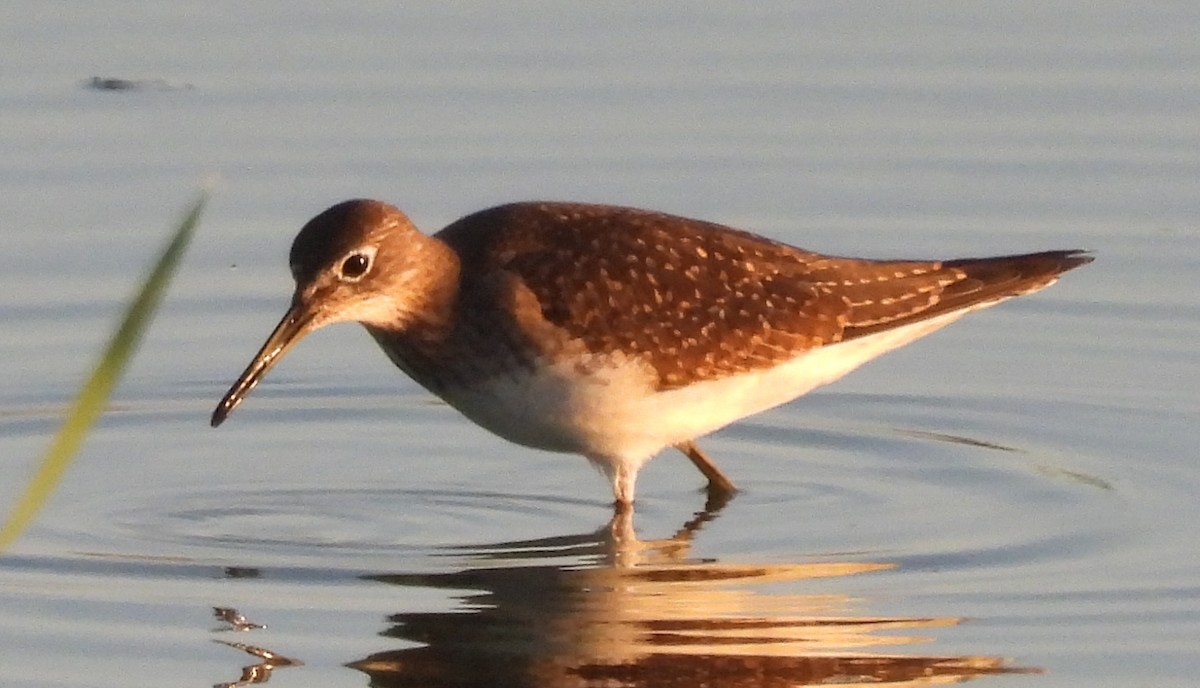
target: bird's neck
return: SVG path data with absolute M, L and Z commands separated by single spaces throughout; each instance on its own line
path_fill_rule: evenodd
M 405 317 L 392 324 L 372 323 L 363 325 L 396 365 L 420 380 L 419 369 L 435 368 L 448 353 L 448 345 L 457 324 L 458 310 L 456 303 L 459 297 L 462 265 L 458 255 L 449 246 L 433 237 L 426 237 L 427 244 L 422 247 L 421 261 L 426 270 L 420 290 L 420 297 L 407 311 Z

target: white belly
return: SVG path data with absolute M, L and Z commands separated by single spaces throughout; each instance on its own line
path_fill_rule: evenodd
M 865 362 L 935 330 L 962 316 L 964 310 L 899 328 L 806 352 L 773 368 L 693 384 L 686 387 L 662 392 L 653 391 L 647 369 L 632 361 L 613 361 L 584 376 L 577 373 L 574 363 L 557 363 L 540 369 L 533 375 L 491 378 L 467 390 L 458 389 L 445 400 L 483 428 L 516 443 L 545 450 L 580 453 L 596 461 L 639 466 L 663 448 L 708 434 L 737 420 L 794 399 L 819 386 L 834 381 Z

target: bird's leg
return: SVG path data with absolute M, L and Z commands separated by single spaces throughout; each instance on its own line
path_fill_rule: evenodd
M 688 440 L 675 445 L 677 449 L 684 453 L 708 480 L 707 492 L 710 504 L 714 505 L 713 511 L 719 510 L 737 490 L 736 486 L 692 440 Z
M 617 461 L 613 464 L 608 464 L 611 468 L 610 478 L 612 483 L 615 500 L 614 506 L 619 511 L 632 510 L 637 474 L 637 468 L 632 468 L 625 462 Z

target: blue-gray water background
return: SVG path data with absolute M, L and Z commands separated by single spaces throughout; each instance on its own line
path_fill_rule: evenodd
M 992 686 L 1193 685 L 1200 665 L 1200 460 L 1197 449 L 1200 414 L 1200 9 L 1189 3 L 548 3 L 103 3 L 9 3 L 0 12 L 0 508 L 7 512 L 143 270 L 204 178 L 218 172 L 222 182 L 167 302 L 105 417 L 39 521 L 0 561 L 0 682 L 7 686 L 192 686 L 233 682 L 256 657 L 213 640 L 241 643 L 305 662 L 273 672 L 272 685 L 618 685 L 913 681 L 963 678 Z M 359 195 L 393 201 L 428 231 L 489 204 L 532 198 L 622 203 L 726 222 L 821 252 L 888 257 L 944 257 L 1065 248 L 1094 249 L 1099 259 L 1047 291 L 973 316 L 805 398 L 729 428 L 702 443 L 746 490 L 712 521 L 688 523 L 703 505 L 699 475 L 677 455 L 661 456 L 642 473 L 636 546 L 608 542 L 609 489 L 583 460 L 510 446 L 471 426 L 390 367 L 359 327 L 332 327 L 301 344 L 219 431 L 208 428 L 209 411 L 281 315 L 291 291 L 285 254 L 299 225 L 332 202 Z M 267 629 L 232 633 L 210 616 L 212 606 L 234 607 Z M 140 80 L 132 90 L 91 89 L 92 76 Z

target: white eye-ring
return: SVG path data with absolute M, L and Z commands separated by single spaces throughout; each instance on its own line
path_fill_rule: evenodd
M 371 270 L 376 252 L 376 247 L 368 246 L 350 252 L 341 262 L 338 267 L 339 278 L 346 282 L 358 282 Z

